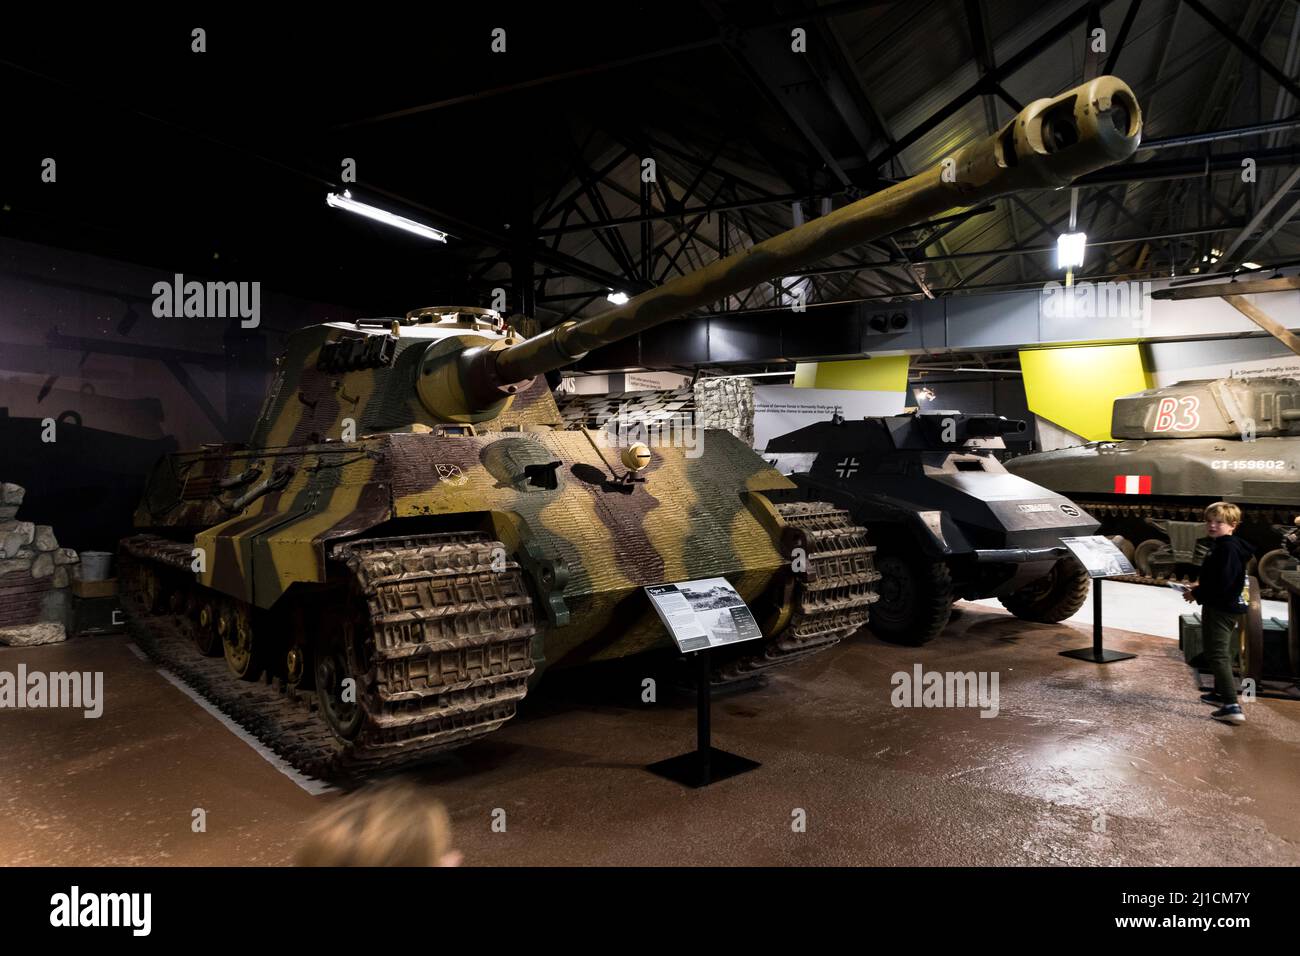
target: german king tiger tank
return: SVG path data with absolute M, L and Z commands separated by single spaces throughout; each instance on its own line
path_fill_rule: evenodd
M 877 579 L 865 534 L 842 509 L 811 499 L 731 434 L 708 430 L 698 458 L 669 442 L 608 449 L 586 429 L 565 430 L 544 376 L 601 347 L 860 244 L 962 207 L 1020 190 L 1057 187 L 1133 154 L 1142 124 L 1134 95 L 1121 81 L 1105 76 L 1054 98 L 1034 101 L 999 133 L 961 149 L 927 172 L 648 291 L 599 316 L 562 324 L 524 340 L 498 314 L 475 308 L 427 308 L 396 318 L 307 327 L 291 335 L 249 441 L 167 456 L 156 466 L 135 519 L 138 533 L 121 544 L 125 600 L 134 630 L 153 652 L 299 768 L 320 775 L 346 775 L 405 764 L 482 737 L 507 721 L 541 671 L 671 647 L 642 587 L 686 579 L 725 576 L 755 610 L 765 636 L 716 660 L 718 681 L 737 679 L 829 647 L 866 622 Z
M 1300 508 L 1300 381 L 1279 378 L 1223 379 L 1182 382 L 1118 398 L 1113 405 L 1111 440 L 1018 457 L 1005 463 L 1010 472 L 1070 497 L 1101 521 L 1101 531 L 1128 553 L 1144 584 L 1193 575 L 1209 548 L 1203 517 L 1204 506 L 1220 499 L 1240 505 L 1244 521 L 1236 533 L 1256 548 L 1256 568 L 1264 597 L 1284 599 L 1281 573 L 1296 562 L 1281 545 Z

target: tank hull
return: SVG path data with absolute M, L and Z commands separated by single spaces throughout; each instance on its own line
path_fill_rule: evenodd
M 1263 596 L 1272 599 L 1285 598 L 1279 574 L 1290 562 L 1281 549 L 1281 536 L 1300 512 L 1300 437 L 1261 437 L 1251 441 L 1217 438 L 1129 439 L 1117 442 L 1095 442 L 1072 448 L 1017 457 L 1006 462 L 1008 471 L 1068 496 L 1101 520 L 1100 533 L 1113 538 L 1134 557 L 1140 573 L 1131 580 L 1157 584 L 1167 579 L 1192 580 L 1210 545 L 1204 531 L 1203 510 L 1215 501 L 1230 501 L 1243 509 L 1243 523 L 1236 533 L 1255 548 Z
M 708 429 L 687 448 L 656 444 L 636 477 L 612 466 L 620 451 L 589 431 L 538 430 L 487 433 L 394 432 L 308 446 L 250 449 L 225 446 L 166 457 L 156 469 L 137 517 L 141 533 L 123 542 L 124 602 L 143 647 L 247 722 L 271 746 L 309 774 L 336 776 L 390 769 L 469 742 L 502 726 L 544 670 L 669 649 L 672 641 L 642 591 L 647 584 L 725 576 L 757 614 L 764 638 L 714 653 L 715 680 L 728 683 L 825 649 L 865 624 L 876 579 L 865 535 L 844 512 L 801 500 L 797 488 L 729 432 Z M 344 675 L 356 682 L 353 702 L 322 694 Z M 251 692 L 225 670 L 248 682 L 265 674 L 280 690 Z
M 1010 472 L 1069 496 L 1122 500 L 1187 498 L 1228 501 L 1261 506 L 1285 506 L 1300 502 L 1300 437 L 1263 437 L 1247 442 L 1223 438 L 1132 439 L 1115 442 L 1094 442 L 1082 446 L 1016 457 L 1005 464 Z
M 797 487 L 726 431 L 708 430 L 702 442 L 709 454 L 690 458 L 684 448 L 655 447 L 643 480 L 628 491 L 615 490 L 607 462 L 618 450 L 598 447 L 591 432 L 563 431 L 481 435 L 382 434 L 344 446 L 332 444 L 274 450 L 275 466 L 294 471 L 287 483 L 226 520 L 213 522 L 220 509 L 208 493 L 214 480 L 228 479 L 269 458 L 266 453 L 220 450 L 171 456 L 159 468 L 192 474 L 185 487 L 201 489 L 203 497 L 185 498 L 167 510 L 168 526 L 149 525 L 149 514 L 140 515 L 142 529 L 157 532 L 210 525 L 193 536 L 194 547 L 205 553 L 205 569 L 197 577 L 204 586 L 263 609 L 273 608 L 294 584 L 327 582 L 332 550 L 352 538 L 394 534 L 406 530 L 477 528 L 493 534 L 512 555 L 528 550 L 566 570 L 567 581 L 556 589 L 569 621 L 548 627 L 543 655 L 551 665 L 614 658 L 665 646 L 668 637 L 640 592 L 647 584 L 725 576 L 748 601 L 757 601 L 788 565 L 763 517 L 770 509 L 770 500 Z M 555 488 L 536 487 L 525 476 L 525 467 L 559 461 Z

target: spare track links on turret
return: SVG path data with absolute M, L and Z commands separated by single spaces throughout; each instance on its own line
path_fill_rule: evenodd
M 867 545 L 867 529 L 854 525 L 848 512 L 823 502 L 797 502 L 775 505 L 784 522 L 800 536 L 807 561 L 806 571 L 796 576 L 792 613 L 788 626 L 775 637 L 764 642 L 760 653 L 734 659 L 715 669 L 714 682 L 722 684 L 749 679 L 766 668 L 785 664 L 828 648 L 856 632 L 868 621 L 870 604 L 879 598 L 874 585 L 881 577 L 874 567 L 874 546 Z
M 357 696 L 366 716 L 354 739 L 340 742 L 320 714 L 315 693 L 274 681 L 243 682 L 231 674 L 223 658 L 200 656 L 191 638 L 198 621 L 192 613 L 203 599 L 232 601 L 194 583 L 188 568 L 190 545 L 148 535 L 135 536 L 123 543 L 124 600 L 132 633 L 150 655 L 306 774 L 328 778 L 402 766 L 493 731 L 513 716 L 533 671 L 532 646 L 537 631 L 533 605 L 517 563 L 499 561 L 505 547 L 483 535 L 469 532 L 354 541 L 334 547 L 333 554 L 350 572 L 349 586 L 369 617 L 364 626 L 350 632 L 366 635 L 361 658 L 368 665 Z M 152 586 L 155 595 L 179 595 L 167 603 L 180 613 L 158 613 L 145 606 Z

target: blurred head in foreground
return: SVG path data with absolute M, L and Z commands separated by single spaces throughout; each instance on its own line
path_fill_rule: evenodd
M 409 783 L 367 787 L 347 796 L 321 813 L 310 825 L 295 860 L 298 866 L 426 867 L 459 865 L 463 855 L 451 849 L 450 817 L 441 803 Z

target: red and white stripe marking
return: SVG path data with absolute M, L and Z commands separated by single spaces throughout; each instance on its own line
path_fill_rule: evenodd
M 1152 493 L 1151 482 L 1151 475 L 1115 475 L 1114 480 L 1114 494 L 1144 494 L 1148 495 Z

